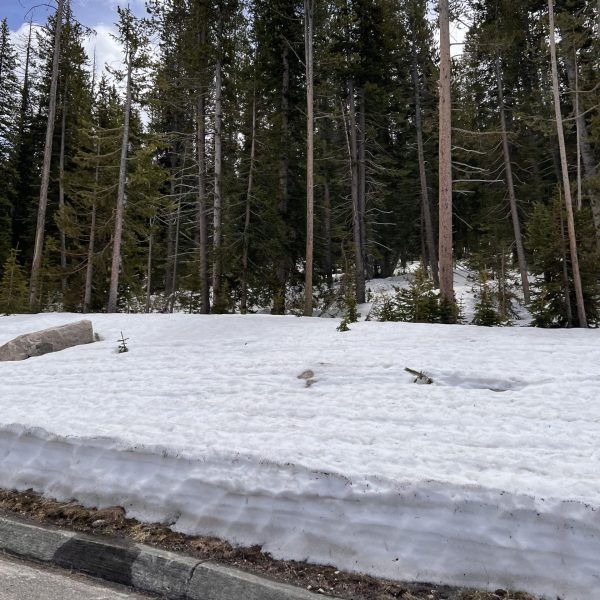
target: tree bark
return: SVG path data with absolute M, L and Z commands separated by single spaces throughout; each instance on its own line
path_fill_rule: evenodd
M 574 92 L 575 119 L 577 131 L 578 144 L 577 148 L 583 165 L 584 177 L 584 181 L 588 182 L 596 177 L 597 171 L 587 125 L 584 114 L 580 114 L 579 105 L 579 96 L 578 85 L 577 66 L 575 62 L 567 52 L 564 57 L 569 86 Z M 590 200 L 595 229 L 597 238 L 600 238 L 600 198 L 595 194 L 590 194 Z
M 366 101 L 364 88 L 361 88 L 358 93 L 359 102 L 358 125 L 358 170 L 359 186 L 358 191 L 360 222 L 360 234 L 362 261 L 363 267 L 365 274 L 369 273 L 369 263 L 367 259 L 367 244 L 366 221 L 366 120 Z
M 439 0 L 440 54 L 439 107 L 439 255 L 440 291 L 443 298 L 450 302 L 454 302 L 453 274 L 453 242 L 452 219 L 453 214 L 452 197 L 452 168 L 451 145 L 451 66 L 449 24 L 449 0 Z
M 91 214 L 90 231 L 88 243 L 87 258 L 86 272 L 84 293 L 83 312 L 86 313 L 90 310 L 92 290 L 93 276 L 93 260 L 95 249 L 96 212 L 96 205 L 94 201 L 92 207 Z
M 348 85 L 349 121 L 350 136 L 349 137 L 349 144 L 351 175 L 351 192 L 353 223 L 353 231 L 355 270 L 356 301 L 359 305 L 365 302 L 365 277 L 361 238 L 361 234 L 359 188 L 359 172 L 357 146 L 357 129 L 354 85 L 351 80 Z
M 576 236 L 569 177 L 561 110 L 560 105 L 560 97 L 558 81 L 558 74 L 556 52 L 553 0 L 548 0 L 550 45 L 552 74 L 552 83 L 557 131 L 559 146 L 563 184 L 563 189 L 565 200 L 570 251 L 579 327 L 587 328 L 587 321 L 584 303 L 582 285 L 579 267 Z
M 130 117 L 132 102 L 132 86 L 133 52 L 128 43 L 127 54 L 126 99 L 124 113 L 123 133 L 121 150 L 115 220 L 112 255 L 109 295 L 107 313 L 117 312 L 119 276 L 120 278 L 121 252 L 125 204 L 125 188 L 126 182 L 130 124 Z
M 313 85 L 314 81 L 313 72 L 313 0 L 304 0 L 305 24 L 305 50 L 307 97 L 307 146 L 306 169 L 306 253 L 305 276 L 305 293 L 304 316 L 312 316 L 313 312 L 313 261 L 314 239 L 314 92 Z
M 515 191 L 508 134 L 507 123 L 505 112 L 504 97 L 501 66 L 499 55 L 496 58 L 496 72 L 501 131 L 506 181 L 517 254 L 518 263 L 522 286 L 525 304 L 529 304 L 530 300 L 529 284 L 526 259 L 523 243 L 517 203 Z
M 180 230 L 181 210 L 181 197 L 179 197 L 177 207 L 175 225 L 174 248 L 172 278 L 170 285 L 171 293 L 169 300 L 169 312 L 171 313 L 174 311 L 175 297 L 178 285 L 178 262 Z
M 324 218 L 323 222 L 324 228 L 324 269 L 327 285 L 329 289 L 333 289 L 332 256 L 331 223 L 331 199 L 329 182 L 326 175 L 323 185 L 323 196 Z
M 250 159 L 247 190 L 243 236 L 242 269 L 242 283 L 241 288 L 240 311 L 243 315 L 247 313 L 248 297 L 247 281 L 249 254 L 249 235 L 251 216 L 251 205 L 253 190 L 253 183 L 255 160 L 256 136 L 256 82 L 254 82 L 253 92 L 252 113 L 252 123 L 251 140 Z
M 281 159 L 279 167 L 279 191 L 278 212 L 281 219 L 285 224 L 288 208 L 288 170 L 289 104 L 290 76 L 289 53 L 287 41 L 282 40 L 282 63 L 283 69 L 281 95 Z M 287 258 L 285 257 L 283 248 L 279 248 L 282 254 L 278 259 L 276 266 L 276 275 L 277 285 L 274 295 L 272 313 L 278 315 L 285 314 L 286 302 Z
M 431 270 L 433 282 L 436 288 L 439 288 L 440 283 L 437 256 L 435 244 L 428 186 L 424 154 L 421 106 L 421 88 L 419 79 L 415 37 L 413 37 L 412 50 L 412 75 L 415 98 L 415 123 L 417 139 L 417 145 L 418 163 L 425 237 L 425 244 Z
M 151 305 L 151 295 L 152 273 L 152 263 L 153 241 L 153 234 L 150 232 L 148 240 L 148 251 L 146 273 L 146 294 L 145 309 L 145 313 L 150 313 Z M 150 226 L 153 227 L 153 223 L 151 220 Z
M 165 274 L 164 278 L 166 302 L 163 308 L 163 312 L 169 312 L 169 309 L 174 291 L 173 287 L 174 278 L 173 278 L 175 255 L 176 217 L 176 211 L 170 205 L 167 216 L 167 233 L 166 256 Z M 169 205 L 177 196 L 176 185 L 176 171 L 177 167 L 176 158 L 178 155 L 178 148 L 173 148 L 170 153 L 169 201 Z M 177 124 L 175 123 L 175 131 L 177 131 Z
M 201 303 L 200 310 L 201 314 L 210 314 L 210 280 L 208 254 L 208 228 L 206 182 L 206 136 L 205 113 L 205 98 L 203 89 L 200 89 L 197 104 L 197 143 L 198 177 L 198 206 L 197 213 L 199 237 L 199 271 L 201 291 Z
M 564 228 L 564 224 L 561 211 L 560 216 L 560 234 L 562 258 L 562 276 L 564 288 L 565 308 L 566 310 L 567 324 L 569 328 L 573 326 L 573 316 L 570 292 L 570 286 L 568 270 L 568 257 L 566 248 Z
M 83 312 L 89 312 L 91 304 L 93 281 L 94 266 L 93 264 L 95 249 L 96 221 L 96 198 L 99 180 L 99 165 L 100 147 L 98 139 L 96 141 L 96 164 L 94 178 L 94 198 L 92 203 L 90 229 L 88 244 L 85 283 L 84 291 Z
M 63 100 L 61 126 L 60 151 L 59 162 L 59 214 L 64 218 L 65 202 L 64 180 L 65 164 L 65 149 L 67 104 L 68 82 L 66 77 L 63 92 Z M 66 250 L 66 239 L 64 229 L 62 226 L 59 231 L 60 239 L 60 253 L 61 275 L 61 288 L 63 295 L 67 290 L 67 276 L 66 271 L 67 267 Z
M 213 304 L 220 310 L 224 310 L 224 300 L 222 296 L 223 255 L 222 240 L 222 95 L 223 91 L 222 74 L 222 33 L 223 27 L 222 16 L 219 9 L 217 28 L 218 32 L 217 38 L 219 46 L 218 51 L 219 55 L 215 63 L 215 104 L 214 127 L 214 192 L 213 215 L 213 248 L 214 252 L 213 267 Z
M 39 294 L 39 282 L 44 243 L 46 214 L 48 198 L 54 129 L 56 111 L 58 78 L 60 57 L 61 37 L 64 0 L 58 0 L 56 15 L 55 35 L 50 92 L 48 118 L 46 132 L 39 201 L 34 250 L 31 274 L 29 302 L 32 309 L 39 308 L 40 301 Z

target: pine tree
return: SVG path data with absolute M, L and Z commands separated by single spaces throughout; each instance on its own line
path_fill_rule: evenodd
M 488 327 L 509 325 L 510 321 L 503 312 L 498 291 L 494 289 L 488 273 L 485 271 L 480 271 L 477 282 L 473 289 L 476 300 L 473 324 Z
M 11 42 L 6 17 L 0 23 L 0 180 L 2 184 L 0 188 L 0 265 L 3 265 L 9 256 L 12 244 L 12 220 L 15 198 L 15 167 L 14 158 L 17 140 L 18 103 L 17 56 Z
M 147 43 L 147 36 L 144 30 L 144 25 L 137 20 L 129 8 L 125 9 L 118 8 L 119 18 L 119 39 L 124 48 L 126 71 L 124 75 L 126 82 L 126 96 L 123 111 L 123 123 L 121 149 L 116 199 L 115 222 L 114 227 L 110 283 L 107 312 L 117 312 L 122 254 L 121 248 L 123 237 L 128 152 L 130 140 L 131 115 L 134 91 L 134 78 L 137 70 L 148 61 L 145 51 Z
M 63 20 L 64 0 L 58 0 L 55 18 L 54 43 L 48 114 L 46 126 L 46 132 L 38 209 L 33 258 L 30 281 L 30 308 L 38 308 L 41 300 L 39 287 L 40 281 L 40 274 L 43 258 L 43 250 L 45 238 L 46 214 L 48 199 L 48 191 L 50 180 L 50 172 L 52 156 L 53 139 L 57 102 L 59 69 Z
M 12 248 L 8 256 L 3 265 L 3 273 L 0 285 L 0 313 L 5 314 L 9 314 L 27 312 L 29 307 L 28 302 L 28 290 L 27 281 L 22 268 L 18 260 L 18 252 Z
M 565 207 L 559 195 L 548 206 L 538 202 L 534 207 L 528 232 L 527 244 L 532 257 L 531 268 L 536 279 L 531 308 L 534 326 L 543 327 L 572 327 L 579 326 L 572 269 L 571 270 Z M 580 255 L 580 270 L 585 311 L 590 325 L 598 324 L 600 307 L 600 289 L 598 285 L 598 269 L 599 253 L 595 240 L 593 219 L 589 208 L 584 208 L 576 214 L 577 242 Z

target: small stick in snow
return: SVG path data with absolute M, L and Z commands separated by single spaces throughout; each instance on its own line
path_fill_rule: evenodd
M 425 384 L 428 385 L 433 384 L 433 379 L 427 376 L 424 372 L 411 369 L 406 366 L 405 371 L 416 377 L 413 383 Z
M 118 353 L 123 353 L 128 352 L 129 349 L 128 349 L 126 345 L 126 340 L 127 342 L 129 338 L 124 338 L 123 332 L 121 332 L 121 339 L 117 340 L 120 344 L 118 348 Z

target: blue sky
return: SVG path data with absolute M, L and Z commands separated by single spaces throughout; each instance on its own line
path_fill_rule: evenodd
M 55 10 L 45 5 L 50 4 L 55 5 L 55 0 L 48 2 L 41 0 L 0 0 L 0 18 L 7 17 L 10 30 L 16 31 L 32 15 L 35 22 L 41 23 L 45 21 L 49 13 Z M 98 24 L 111 25 L 116 21 L 116 9 L 117 5 L 127 6 L 127 0 L 71 0 L 72 8 L 76 18 L 86 25 L 92 27 Z M 139 14 L 144 13 L 143 0 L 130 0 L 131 7 Z
M 122 52 L 117 42 L 110 35 L 116 33 L 117 9 L 119 5 L 125 7 L 129 3 L 133 11 L 141 17 L 145 12 L 145 0 L 98 0 L 71 0 L 71 6 L 76 19 L 96 31 L 95 35 L 86 40 L 85 46 L 90 62 L 95 52 L 97 59 L 98 71 L 102 70 L 104 64 L 108 64 L 113 67 L 119 67 L 122 60 Z M 13 39 L 17 45 L 22 47 L 28 27 L 28 22 L 31 17 L 34 23 L 41 24 L 45 23 L 47 17 L 55 11 L 56 0 L 0 0 L 0 18 L 7 17 L 9 28 L 13 33 Z

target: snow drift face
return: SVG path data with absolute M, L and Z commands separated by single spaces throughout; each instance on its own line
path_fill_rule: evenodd
M 122 505 L 133 517 L 168 522 L 175 530 L 216 535 L 240 544 L 260 544 L 277 557 L 303 559 L 393 578 L 494 587 L 512 587 L 572 600 L 600 598 L 597 588 L 600 555 L 598 422 L 598 332 L 360 323 L 344 334 L 335 331 L 337 321 L 274 317 L 159 315 L 98 315 L 91 318 L 105 341 L 20 363 L 0 365 L 0 487 L 33 488 L 59 498 L 74 498 L 94 506 Z M 68 322 L 73 315 L 39 315 L 0 319 L 0 343 L 24 331 Z M 405 366 L 423 371 L 434 380 L 434 385 L 415 385 Z M 129 354 L 116 354 L 120 330 L 129 338 Z M 315 383 L 308 388 L 298 374 L 311 369 Z

